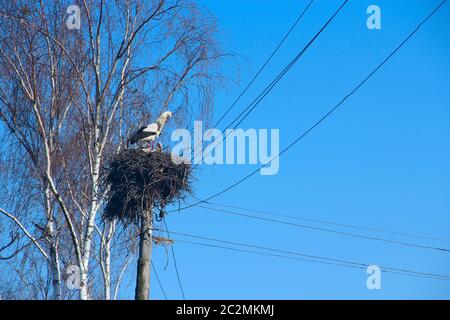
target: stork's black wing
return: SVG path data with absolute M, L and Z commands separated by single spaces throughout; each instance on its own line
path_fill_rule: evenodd
M 132 135 L 128 140 L 129 144 L 134 144 L 143 139 L 153 135 L 156 135 L 156 132 L 150 131 L 148 131 L 144 130 L 148 127 L 144 126 L 143 126 Z

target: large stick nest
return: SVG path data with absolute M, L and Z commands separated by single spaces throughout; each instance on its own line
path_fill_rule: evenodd
M 190 182 L 191 178 L 192 168 L 190 164 L 184 163 L 177 164 L 173 162 L 170 153 L 153 150 L 129 149 L 123 151 L 116 155 L 109 161 L 108 166 L 105 171 L 103 182 L 106 192 L 107 203 L 103 215 L 104 219 L 112 220 L 117 219 L 126 224 L 134 222 L 137 223 L 143 211 L 156 207 L 163 208 L 167 205 L 183 198 L 192 191 Z

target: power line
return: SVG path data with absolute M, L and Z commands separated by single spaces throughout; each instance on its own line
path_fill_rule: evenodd
M 275 254 L 260 252 L 252 250 L 242 249 L 217 245 L 206 243 L 191 241 L 177 239 L 173 239 L 180 243 L 184 243 L 197 245 L 216 248 L 229 250 L 241 252 L 246 253 L 256 254 L 265 256 L 269 256 L 281 258 L 301 261 L 322 264 L 331 265 L 364 270 L 366 268 L 358 266 L 342 264 L 323 261 L 319 261 L 310 259 L 298 258 L 285 255 Z M 444 277 L 436 276 L 432 276 L 418 275 L 413 273 L 409 273 L 393 271 L 382 269 L 380 267 L 380 271 L 387 273 L 409 276 L 427 278 L 439 280 L 443 280 L 448 281 L 449 279 Z
M 358 90 L 383 66 L 409 41 L 412 36 L 414 36 L 424 23 L 428 21 L 441 7 L 447 0 L 443 0 L 431 13 L 427 15 L 409 35 L 372 71 L 351 91 L 308 129 L 286 147 L 276 156 L 272 159 L 259 167 L 233 184 L 222 190 L 210 196 L 203 200 L 193 204 L 191 204 L 173 211 L 178 211 L 187 209 L 202 203 L 204 203 L 225 193 L 251 177 L 257 173 L 263 168 L 270 164 L 270 162 L 278 158 L 299 142 L 326 119 L 332 114 Z
M 293 259 L 301 261 L 323 264 L 339 266 L 357 269 L 365 270 L 371 265 L 365 264 L 358 265 L 352 264 L 340 263 L 324 261 L 304 258 L 298 258 L 287 255 L 276 254 L 272 254 L 264 252 L 252 250 L 244 249 L 240 249 L 232 247 L 227 247 L 215 245 L 209 243 L 188 241 L 186 240 L 174 239 L 175 241 L 185 243 L 193 243 L 206 246 L 215 247 L 232 250 L 263 255 L 268 256 L 273 256 L 282 258 Z M 407 271 L 396 271 L 389 268 L 378 266 L 382 272 L 392 273 L 397 274 L 420 277 L 449 281 L 450 277 L 437 274 L 430 274 L 418 272 L 418 273 L 409 270 Z
M 173 246 L 170 246 L 171 250 L 171 253 L 173 258 L 175 271 L 176 271 L 177 280 L 182 294 L 183 299 L 186 300 L 185 295 L 179 272 L 176 259 L 175 252 Z M 170 238 L 170 234 L 167 223 L 165 217 L 163 217 L 163 219 L 167 235 L 168 235 L 168 238 Z
M 426 249 L 435 250 L 443 252 L 450 252 L 450 249 L 443 248 L 410 243 L 406 242 L 399 241 L 378 237 L 368 236 L 342 231 L 313 226 L 291 222 L 258 216 L 226 210 L 213 208 L 205 206 L 197 205 L 197 207 L 204 208 L 215 212 L 224 213 L 237 216 L 254 219 L 262 221 L 280 224 L 292 226 L 307 229 L 326 232 L 344 236 L 377 241 L 411 247 Z
M 203 240 L 211 241 L 229 245 L 245 247 L 253 249 L 264 250 L 279 253 L 274 256 L 280 256 L 281 253 L 285 258 L 294 258 L 289 255 L 300 256 L 303 258 L 298 260 L 319 263 L 323 263 L 351 267 L 362 269 L 367 268 L 370 264 L 327 257 L 314 255 L 291 251 L 276 249 L 263 246 L 231 241 L 208 237 L 172 231 L 173 234 Z M 450 276 L 432 273 L 415 271 L 406 269 L 389 267 L 383 266 L 379 266 L 380 270 L 384 270 L 386 272 L 394 272 L 423 277 L 430 277 L 443 280 L 450 280 Z M 266 255 L 275 255 L 259 251 L 252 251 L 252 253 L 256 253 Z M 185 240 L 173 239 L 178 242 L 188 242 Z M 226 247 L 230 249 L 236 249 L 234 248 Z M 205 245 L 210 245 L 208 244 L 202 243 Z
M 245 112 L 246 114 L 239 121 L 234 127 L 235 130 L 239 124 L 252 112 L 267 95 L 285 75 L 291 68 L 303 55 L 319 36 L 333 20 L 346 4 L 349 0 L 345 0 L 341 5 L 306 45 L 291 61 L 275 78 L 240 114 L 236 117 L 231 122 L 227 127 L 231 127 Z M 228 131 L 223 139 L 213 141 L 216 145 L 226 139 L 231 132 L 232 131 Z M 194 159 L 195 159 L 198 154 L 194 154 Z M 193 167 L 196 168 L 198 164 Z M 202 150 L 203 153 L 203 147 Z
M 157 281 L 162 292 L 166 300 L 168 300 L 168 298 L 158 275 L 158 273 L 155 266 L 154 265 L 153 261 L 152 260 L 151 264 L 156 277 Z
M 360 230 L 385 233 L 395 235 L 427 240 L 433 240 L 437 241 L 450 242 L 450 240 L 444 238 L 427 236 L 390 230 L 383 229 L 379 228 L 359 226 L 350 224 L 334 222 L 324 220 L 301 217 L 293 215 L 289 215 L 272 211 L 261 210 L 255 209 L 245 208 L 238 206 L 229 205 L 216 203 L 212 202 L 206 202 L 206 204 L 226 208 L 241 210 L 251 212 L 260 213 L 266 215 L 279 217 L 298 220 L 324 224 Z M 198 200 L 202 200 L 201 199 L 194 197 Z
M 343 8 L 347 4 L 348 0 L 345 0 L 341 5 L 314 36 L 310 40 L 307 44 L 276 77 L 260 94 L 257 98 L 240 113 L 228 126 L 229 127 L 235 123 L 245 112 L 245 114 L 233 128 L 236 129 L 239 125 L 259 104 L 265 97 L 285 75 L 291 68 L 303 55 L 338 14 Z
M 217 127 L 218 125 L 226 116 L 242 97 L 248 90 L 264 69 L 278 51 L 290 34 L 300 21 L 306 13 L 314 1 L 315 0 L 311 0 L 303 10 L 290 28 L 266 60 L 251 80 L 244 89 L 234 101 L 227 109 L 215 124 L 214 127 Z

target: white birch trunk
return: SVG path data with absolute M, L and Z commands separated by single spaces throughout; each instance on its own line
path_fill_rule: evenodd
M 49 255 L 50 259 L 49 260 L 52 277 L 53 300 L 62 300 L 61 281 L 61 275 L 59 259 L 59 252 L 58 248 L 57 239 L 54 220 L 51 205 L 51 192 L 47 182 L 44 180 L 45 199 L 44 200 L 48 223 L 45 232 L 48 232 L 48 239 L 50 243 Z
M 111 300 L 111 242 L 113 235 L 115 231 L 115 223 L 114 221 L 110 223 L 106 240 L 104 244 L 104 267 L 102 271 L 103 271 L 104 283 L 104 292 L 105 300 Z
M 62 298 L 61 279 L 61 273 L 59 259 L 59 253 L 58 246 L 56 240 L 56 239 L 53 240 L 51 244 L 50 249 L 50 261 L 52 273 L 53 298 L 53 300 L 61 300 Z
M 98 208 L 98 193 L 99 181 L 98 183 L 100 164 L 100 156 L 96 151 L 96 153 L 93 165 L 92 176 L 92 187 L 90 208 L 86 226 L 86 230 L 85 235 L 83 248 L 82 265 L 80 272 L 80 300 L 89 300 L 88 285 L 88 281 L 89 263 L 92 243 L 95 226 L 95 219 Z M 98 131 L 94 134 L 98 135 Z

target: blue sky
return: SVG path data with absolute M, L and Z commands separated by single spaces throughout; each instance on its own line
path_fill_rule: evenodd
M 438 13 L 363 87 L 334 114 L 280 159 L 280 172 L 273 176 L 255 176 L 214 200 L 218 203 L 279 212 L 295 216 L 450 239 L 450 151 L 450 24 L 450 4 L 446 3 Z M 322 116 L 392 51 L 440 1 L 412 1 L 352 0 L 278 85 L 242 124 L 241 128 L 279 128 L 281 149 Z M 190 299 L 251 298 L 267 299 L 424 298 L 450 298 L 450 282 L 382 273 L 381 290 L 367 290 L 365 271 L 196 246 L 179 242 L 175 246 L 177 261 L 186 297 Z M 168 215 L 169 228 L 174 231 L 366 263 L 450 275 L 450 253 L 441 252 L 349 237 L 221 214 L 196 207 Z M 308 1 L 232 0 L 228 1 L 201 1 L 217 18 L 225 51 L 237 54 L 239 70 L 232 61 L 223 66 L 224 73 L 231 78 L 240 80 L 239 84 L 231 84 L 218 93 L 215 102 L 216 116 L 220 115 L 234 100 L 291 25 Z M 222 125 L 237 115 L 309 40 L 342 1 L 317 0 L 252 88 Z M 197 174 L 196 196 L 203 199 L 229 186 L 257 167 L 250 165 L 201 166 Z M 165 271 L 166 252 L 158 246 L 154 252 L 154 260 L 166 293 L 170 299 L 181 298 L 172 260 Z M 450 248 L 450 242 L 432 241 L 326 226 L 333 229 L 403 241 Z M 382 15 L 382 30 L 366 29 L 366 8 L 372 4 L 380 5 Z M 123 285 L 122 298 L 132 298 L 134 287 L 131 281 Z M 151 296 L 155 299 L 164 298 L 153 277 Z M 173 235 L 177 239 L 190 239 Z

